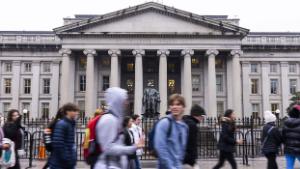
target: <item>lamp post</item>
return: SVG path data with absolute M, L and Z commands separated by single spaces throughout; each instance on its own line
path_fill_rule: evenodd
M 278 120 L 279 118 L 279 116 L 281 111 L 278 109 L 275 110 L 275 114 L 277 118 Z
M 29 111 L 27 109 L 23 109 L 23 113 L 24 125 L 25 125 L 27 115 Z

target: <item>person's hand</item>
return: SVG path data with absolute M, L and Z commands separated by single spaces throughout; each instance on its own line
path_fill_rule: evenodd
M 6 144 L 8 143 L 2 145 L 2 149 L 7 150 L 10 148 L 10 144 Z
M 44 134 L 51 134 L 51 129 L 47 128 L 45 129 L 44 130 Z
M 143 138 L 142 137 L 136 145 L 138 149 L 139 148 L 140 149 L 145 147 L 145 139 Z
M 237 140 L 236 143 L 240 145 L 243 144 L 243 140 L 241 139 L 239 140 Z

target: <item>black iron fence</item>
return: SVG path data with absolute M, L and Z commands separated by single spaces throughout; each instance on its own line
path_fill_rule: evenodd
M 236 148 L 235 156 L 243 159 L 244 164 L 248 164 L 248 158 L 253 158 L 262 156 L 261 151 L 261 144 L 262 128 L 265 122 L 261 119 L 253 118 L 246 118 L 237 119 L 236 124 L 237 130 L 235 135 L 236 139 L 241 139 L 245 142 L 241 145 L 237 145 Z M 47 153 L 43 141 L 43 130 L 46 126 L 51 120 L 45 119 L 37 119 L 33 120 L 29 120 L 24 123 L 27 132 L 25 134 L 25 148 L 26 154 L 20 158 L 29 159 L 30 165 L 32 165 L 32 160 L 43 160 L 47 159 Z M 199 124 L 198 144 L 198 148 L 197 146 L 198 154 L 200 159 L 213 158 L 217 158 L 219 152 L 217 148 L 217 144 L 219 139 L 221 128 L 220 121 L 216 118 L 207 118 Z M 78 160 L 83 160 L 83 151 L 82 144 L 85 136 L 84 129 L 89 119 L 87 118 L 78 120 L 77 124 L 76 139 L 78 158 Z M 146 139 L 146 146 L 144 149 L 144 153 L 142 157 L 143 160 L 151 160 L 156 159 L 149 152 L 147 148 L 148 142 L 148 134 L 158 120 L 157 118 L 142 118 L 142 127 L 145 133 Z M 277 125 L 281 129 L 282 120 L 278 118 Z M 280 154 L 282 156 L 282 150 Z

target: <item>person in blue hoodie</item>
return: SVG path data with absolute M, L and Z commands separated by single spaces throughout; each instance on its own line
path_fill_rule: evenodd
M 52 136 L 52 141 L 51 145 L 52 147 L 52 151 L 48 161 L 49 167 L 51 169 L 75 169 L 77 158 L 75 139 L 75 124 L 76 124 L 75 120 L 78 115 L 79 111 L 79 108 L 75 105 L 71 103 L 68 103 L 64 105 L 63 106 L 60 110 L 62 110 L 64 117 L 55 124 Z
M 168 102 L 170 108 L 171 114 L 167 115 L 166 118 L 162 119 L 156 124 L 154 140 L 154 148 L 157 154 L 158 158 L 158 169 L 182 169 L 182 164 L 184 159 L 187 139 L 188 127 L 182 120 L 183 115 L 185 107 L 185 99 L 181 95 L 177 94 L 172 94 L 169 99 L 169 104 Z M 168 130 L 171 124 L 172 126 L 172 130 L 168 137 Z

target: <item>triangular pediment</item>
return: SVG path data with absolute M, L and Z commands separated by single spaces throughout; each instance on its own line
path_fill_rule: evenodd
M 162 34 L 188 34 L 211 35 L 221 35 L 221 34 L 245 36 L 248 32 L 248 30 L 235 25 L 197 15 L 173 8 L 165 6 L 161 4 L 151 2 L 111 13 L 110 13 L 80 20 L 55 29 L 53 30 L 58 34 L 92 34 L 115 33 L 119 34 L 126 33 L 134 34 L 135 33 L 139 34 L 143 33 L 148 34 L 154 33 L 157 34 L 161 33 Z

